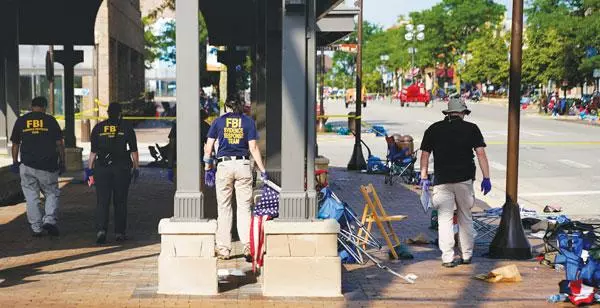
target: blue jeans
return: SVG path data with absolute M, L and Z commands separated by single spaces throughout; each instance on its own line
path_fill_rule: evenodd
M 58 185 L 58 171 L 52 172 L 31 168 L 21 163 L 20 169 L 21 185 L 27 204 L 26 210 L 28 220 L 34 232 L 42 232 L 42 224 L 49 224 L 56 225 L 58 212 L 60 191 Z M 44 212 L 43 214 L 40 207 L 40 190 L 45 197 Z

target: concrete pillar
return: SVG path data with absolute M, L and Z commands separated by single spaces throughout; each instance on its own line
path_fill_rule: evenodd
M 180 26 L 176 28 L 177 75 L 176 79 L 177 85 L 177 122 L 179 130 L 177 136 L 177 159 L 178 165 L 186 167 L 177 169 L 177 188 L 175 199 L 174 215 L 176 219 L 193 220 L 199 220 L 203 218 L 203 197 L 200 187 L 201 161 L 203 153 L 200 152 L 200 107 L 199 103 L 200 83 L 199 66 L 200 68 L 198 24 L 198 1 L 177 0 L 177 21 Z
M 260 137 L 259 142 L 259 147 L 264 156 L 266 154 L 266 142 L 268 133 L 266 127 L 266 92 L 267 88 L 266 81 L 266 8 L 267 0 L 256 0 L 257 6 L 256 19 L 257 23 L 256 28 L 254 55 L 254 67 L 253 82 L 255 93 L 255 101 L 253 101 L 253 108 L 258 131 Z
M 82 148 L 77 148 L 76 145 L 75 126 L 74 103 L 74 68 L 76 64 L 83 62 L 83 51 L 75 51 L 72 44 L 70 45 L 65 45 L 63 50 L 54 52 L 55 56 L 55 61 L 61 63 L 64 68 L 64 78 L 63 82 L 64 96 L 65 128 L 64 132 L 65 150 L 65 164 L 67 171 L 77 171 L 82 169 Z
M 306 165 L 307 205 L 307 214 L 309 219 L 316 218 L 318 209 L 317 194 L 315 190 L 315 178 L 314 174 L 315 170 L 316 148 L 317 141 L 316 138 L 316 120 L 317 72 L 317 57 L 316 4 L 316 0 L 307 1 L 308 5 L 307 12 L 307 25 L 306 29 L 307 33 L 306 38 L 307 51 L 306 55 L 307 59 L 306 72 L 307 98 L 306 104 L 307 110 L 306 127 L 307 127 L 306 150 Z
M 8 147 L 9 141 L 8 139 L 16 121 L 20 114 L 19 106 L 20 100 L 20 85 L 19 62 L 19 50 L 18 46 L 19 40 L 18 20 L 19 16 L 18 5 L 14 2 L 11 4 L 6 4 L 3 18 L 5 23 L 4 31 L 6 34 L 2 46 L 4 49 L 4 82 L 5 86 L 4 91 L 4 103 L 2 107 L 2 113 L 4 114 L 5 122 L 4 134 L 8 137 L 7 139 L 2 138 L 6 143 L 6 154 L 10 154 Z
M 6 72 L 5 67 L 5 53 L 4 49 L 5 43 L 3 39 L 0 39 L 0 155 L 4 154 L 9 155 L 8 142 L 10 131 L 7 126 L 6 111 L 6 80 L 5 76 Z M 4 25 L 1 20 L 4 18 L 0 18 L 0 25 Z
M 281 81 L 282 93 L 281 100 L 282 104 L 281 115 L 282 123 L 286 123 L 281 128 L 281 161 L 282 167 L 281 172 L 280 219 L 308 219 L 307 197 L 305 188 L 306 170 L 305 165 L 307 138 L 307 127 L 306 123 L 307 115 L 306 105 L 307 99 L 307 61 L 306 57 L 307 47 L 307 14 L 305 7 L 292 11 L 290 5 L 286 6 L 284 1 L 282 25 L 282 77 Z
M 266 47 L 266 104 L 267 108 L 266 113 L 266 129 L 267 133 L 266 138 L 267 142 L 266 147 L 266 162 L 270 177 L 274 181 L 278 184 L 281 184 L 281 138 L 282 120 L 281 115 L 282 105 L 281 101 L 282 97 L 282 89 L 281 85 L 282 77 L 282 41 L 281 22 L 282 16 L 281 12 L 282 4 L 282 0 L 264 0 L 267 2 L 266 23 L 267 30 Z
M 178 129 L 177 138 L 177 163 L 181 167 L 177 169 L 177 189 L 174 202 L 174 217 L 162 219 L 158 226 L 161 237 L 161 251 L 158 262 L 159 282 L 158 293 L 163 294 L 194 295 L 214 295 L 218 293 L 217 262 L 214 251 L 216 227 L 216 221 L 203 220 L 204 216 L 203 194 L 200 188 L 201 173 L 200 162 L 202 158 L 200 139 L 200 108 L 199 101 L 200 79 L 200 60 L 198 18 L 199 10 L 198 1 L 176 0 L 177 40 L 177 117 Z

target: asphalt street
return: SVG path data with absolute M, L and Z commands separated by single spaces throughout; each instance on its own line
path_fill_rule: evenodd
M 600 207 L 597 200 L 600 195 L 600 176 L 597 171 L 600 167 L 600 127 L 575 123 L 556 121 L 546 117 L 522 113 L 521 119 L 519 165 L 519 204 L 523 207 L 540 210 L 547 205 L 561 206 L 564 213 L 573 217 L 600 218 Z M 507 137 L 507 107 L 496 104 L 474 103 L 468 105 L 472 112 L 465 120 L 476 123 L 480 128 L 488 145 L 487 149 L 493 186 L 492 192 L 485 196 L 478 192 L 477 197 L 491 207 L 501 207 L 505 200 Z M 368 104 L 367 108 L 363 110 L 363 121 L 369 125 L 383 125 L 389 133 L 396 133 L 413 135 L 417 149 L 426 127 L 443 118 L 441 111 L 447 105 L 442 102 L 436 102 L 432 108 L 426 108 L 421 104 L 404 107 L 385 101 L 375 101 Z M 320 154 L 329 158 L 333 167 L 346 167 L 352 152 L 354 141 L 352 136 L 341 136 L 334 134 L 322 134 L 318 136 Z M 374 155 L 385 159 L 386 145 L 384 138 L 368 133 L 363 135 L 363 139 Z M 353 105 L 347 110 L 341 102 L 327 102 L 325 105 L 326 115 L 344 115 L 355 109 Z M 344 118 L 331 117 L 328 122 L 341 125 L 348 120 Z M 383 177 L 374 175 L 373 181 L 383 181 Z M 369 155 L 364 148 L 365 159 Z M 481 179 L 480 170 L 476 176 Z

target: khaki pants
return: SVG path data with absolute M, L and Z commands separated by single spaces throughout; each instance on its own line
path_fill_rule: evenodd
M 216 239 L 217 249 L 220 253 L 228 254 L 231 249 L 231 232 L 233 216 L 232 213 L 232 195 L 235 188 L 237 207 L 237 229 L 240 239 L 245 248 L 249 243 L 249 238 L 251 213 L 252 197 L 253 190 L 252 185 L 252 174 L 250 160 L 234 160 L 232 161 L 225 161 L 218 164 L 215 183 L 218 208 L 217 229 Z
M 464 182 L 438 185 L 434 186 L 432 198 L 433 206 L 438 209 L 438 219 L 439 225 L 438 229 L 439 243 L 439 247 L 442 253 L 442 263 L 453 262 L 455 241 L 454 237 L 453 224 L 454 208 L 457 210 L 459 234 L 460 246 L 463 259 L 467 259 L 472 258 L 474 242 L 474 233 L 471 209 L 474 205 L 475 199 L 472 179 Z

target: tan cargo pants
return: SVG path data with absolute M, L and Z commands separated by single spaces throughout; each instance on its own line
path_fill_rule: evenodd
M 217 249 L 221 254 L 228 255 L 231 249 L 231 233 L 233 217 L 232 212 L 232 195 L 235 188 L 237 207 L 237 229 L 241 242 L 245 247 L 249 245 L 249 238 L 251 214 L 252 196 L 253 191 L 252 184 L 252 174 L 250 160 L 233 160 L 231 161 L 225 161 L 218 164 L 215 183 L 218 208 L 217 229 L 216 239 Z
M 464 182 L 447 184 L 436 185 L 433 187 L 432 202 L 434 207 L 438 209 L 438 225 L 439 247 L 442 253 L 442 263 L 452 262 L 454 257 L 454 248 L 455 244 L 453 224 L 454 211 L 456 207 L 457 214 L 460 246 L 463 259 L 467 259 L 472 258 L 474 242 L 474 231 L 471 210 L 475 203 L 475 199 L 472 179 Z

